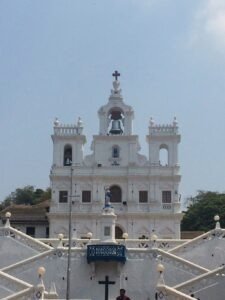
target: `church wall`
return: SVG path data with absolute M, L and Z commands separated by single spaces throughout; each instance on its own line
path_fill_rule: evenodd
M 137 223 L 141 224 L 143 218 L 145 220 L 143 226 L 150 228 L 152 227 L 147 220 L 140 215 L 143 213 L 148 213 L 151 220 L 151 213 L 156 212 L 161 212 L 163 206 L 162 203 L 162 190 L 171 190 L 172 194 L 172 205 L 163 212 L 167 214 L 173 212 L 174 209 L 173 202 L 177 200 L 178 195 L 175 195 L 174 183 L 170 179 L 166 179 L 163 181 L 158 179 L 153 181 L 149 178 L 143 177 L 127 180 L 127 176 L 113 177 L 109 176 L 96 180 L 96 176 L 92 179 L 87 177 L 79 180 L 73 179 L 73 199 L 72 212 L 79 212 L 83 219 L 83 220 L 87 220 L 90 216 L 92 212 L 100 213 L 104 204 L 104 196 L 105 192 L 104 188 L 108 186 L 116 185 L 120 187 L 122 191 L 122 199 L 121 203 L 113 203 L 115 210 L 115 212 L 118 216 L 125 213 L 124 219 L 127 221 L 119 224 L 125 228 L 129 228 L 128 224 L 128 220 L 132 219 L 132 214 L 139 212 L 139 215 L 137 219 Z M 53 202 L 51 206 L 51 212 L 63 212 L 67 213 L 69 209 L 68 203 L 59 203 L 58 195 L 60 190 L 67 190 L 70 194 L 70 178 L 66 177 L 64 181 L 59 177 L 58 179 L 53 181 Z M 90 203 L 82 203 L 82 190 L 91 190 L 92 194 L 91 201 Z M 148 203 L 139 203 L 139 190 L 148 190 Z M 163 226 L 170 228 L 175 237 L 179 237 L 179 230 L 175 229 L 172 220 L 167 225 L 164 220 Z M 66 220 L 64 226 L 61 219 L 61 224 L 64 228 L 64 232 L 66 232 L 68 227 L 68 223 Z M 91 225 L 90 229 L 93 233 L 96 232 L 96 226 Z M 49 218 L 51 221 L 51 226 L 55 227 L 50 214 Z M 53 231 L 59 232 L 59 229 L 54 229 Z M 164 236 L 170 238 L 171 234 Z M 173 214 L 169 217 L 173 220 Z M 138 237 L 136 234 L 132 237 Z
M 141 217 L 137 215 L 125 215 L 119 211 L 117 213 L 115 209 L 115 213 L 117 214 L 116 226 L 120 227 L 122 231 L 128 233 L 129 238 L 140 238 L 144 235 L 145 237 L 150 238 L 153 231 L 160 238 L 179 238 L 180 234 L 180 218 L 175 218 L 170 215 L 166 216 L 162 216 L 161 214 L 156 215 L 149 214 Z M 100 238 L 100 222 L 99 217 L 101 216 L 97 214 L 95 215 L 81 215 L 73 216 L 72 222 L 72 226 L 73 236 L 79 238 L 86 237 L 88 232 L 92 232 L 94 240 Z M 63 233 L 67 237 L 69 223 L 67 215 L 64 217 L 51 217 L 51 222 L 50 237 L 57 237 L 59 233 Z
M 135 142 L 130 142 L 126 140 L 124 141 L 113 139 L 106 140 L 99 142 L 95 142 L 94 149 L 94 161 L 98 164 L 102 164 L 102 166 L 111 166 L 115 160 L 120 166 L 128 166 L 130 162 L 131 163 L 138 163 L 137 158 L 137 146 Z M 112 147 L 116 145 L 118 145 L 120 154 L 118 158 L 116 158 L 116 159 L 112 157 Z

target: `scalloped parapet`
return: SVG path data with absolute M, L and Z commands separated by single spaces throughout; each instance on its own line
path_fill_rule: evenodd
M 54 135 L 59 136 L 72 136 L 81 135 L 83 132 L 83 128 L 84 128 L 82 119 L 79 116 L 77 123 L 78 124 L 61 124 L 58 118 L 55 118 L 53 125 L 54 125 Z
M 180 132 L 178 132 L 178 128 L 177 124 L 173 122 L 172 124 L 161 125 L 159 124 L 154 124 L 151 120 L 149 128 L 149 135 L 176 135 Z

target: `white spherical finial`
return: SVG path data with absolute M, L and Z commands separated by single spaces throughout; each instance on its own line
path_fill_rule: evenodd
M 44 267 L 39 267 L 38 269 L 38 273 L 39 277 L 41 277 L 45 274 L 46 270 Z
M 154 120 L 151 116 L 150 121 L 150 125 L 152 128 L 155 124 Z
M 216 221 L 216 222 L 220 220 L 220 216 L 219 215 L 215 215 L 214 217 L 214 221 Z
M 157 265 L 157 270 L 159 273 L 163 273 L 165 269 L 164 265 L 160 263 Z
M 178 122 L 176 116 L 175 116 L 173 121 L 173 125 L 176 127 L 178 124 Z
M 156 241 L 158 237 L 156 234 L 153 234 L 151 237 L 152 242 L 153 241 Z
M 65 236 L 61 233 L 58 234 L 58 239 L 61 241 L 64 237 Z
M 124 237 L 122 238 L 126 240 L 128 237 L 128 233 L 124 232 L 126 233 L 123 233 L 122 237 Z
M 83 127 L 83 122 L 81 118 L 79 116 L 77 123 L 78 128 L 79 127 Z
M 10 218 L 11 216 L 11 212 L 6 212 L 5 216 L 6 218 Z
M 59 126 L 60 123 L 58 118 L 55 118 L 54 122 L 54 126 Z
M 91 233 L 93 232 L 88 232 L 87 234 L 87 238 L 90 239 L 91 239 L 93 234 Z

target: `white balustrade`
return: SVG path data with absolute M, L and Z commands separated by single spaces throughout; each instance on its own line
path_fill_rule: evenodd
M 170 250 L 170 252 L 175 254 L 178 255 L 181 253 L 189 252 L 191 248 L 196 247 L 196 246 L 201 244 L 205 241 L 210 240 L 215 238 L 222 239 L 220 238 L 225 238 L 225 229 L 221 229 L 217 230 L 218 229 L 214 229 L 210 231 L 197 237 L 186 242 Z
M 78 131 L 79 128 L 77 126 L 73 125 L 62 125 L 54 127 L 54 134 L 58 136 L 74 136 L 79 134 Z
M 43 252 L 48 250 L 52 248 L 43 243 L 38 240 L 34 239 L 33 238 L 18 230 L 14 228 L 11 227 L 7 228 L 3 227 L 1 228 L 0 229 L 0 236 L 10 236 L 10 237 L 15 239 L 21 243 L 39 252 Z
M 163 300 L 164 299 L 171 299 L 188 300 L 193 300 L 193 297 L 189 296 L 189 295 L 176 290 L 176 289 L 170 287 L 166 285 L 157 285 L 157 292 L 159 296 L 159 298 Z M 173 297 L 170 297 L 171 296 Z
M 149 127 L 149 134 L 152 135 L 167 135 L 167 134 L 169 135 L 174 134 L 174 135 L 178 133 L 178 127 L 173 125 L 156 125 Z

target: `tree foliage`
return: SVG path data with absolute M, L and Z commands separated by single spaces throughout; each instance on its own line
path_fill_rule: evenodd
M 45 190 L 37 188 L 36 190 L 34 186 L 29 185 L 22 188 L 18 188 L 13 192 L 11 192 L 9 196 L 8 195 L 0 205 L 0 209 L 3 209 L 8 206 L 12 204 L 21 204 L 32 205 L 37 204 L 43 201 L 51 198 L 51 190 L 52 189 L 48 188 Z
M 197 230 L 202 231 L 207 231 L 211 229 L 215 228 L 214 216 L 218 214 L 220 217 L 220 221 L 221 227 L 225 228 L 225 194 L 221 193 L 206 191 L 199 191 L 197 195 L 193 198 L 190 205 L 184 215 L 181 225 L 181 229 L 184 231 L 193 231 Z

